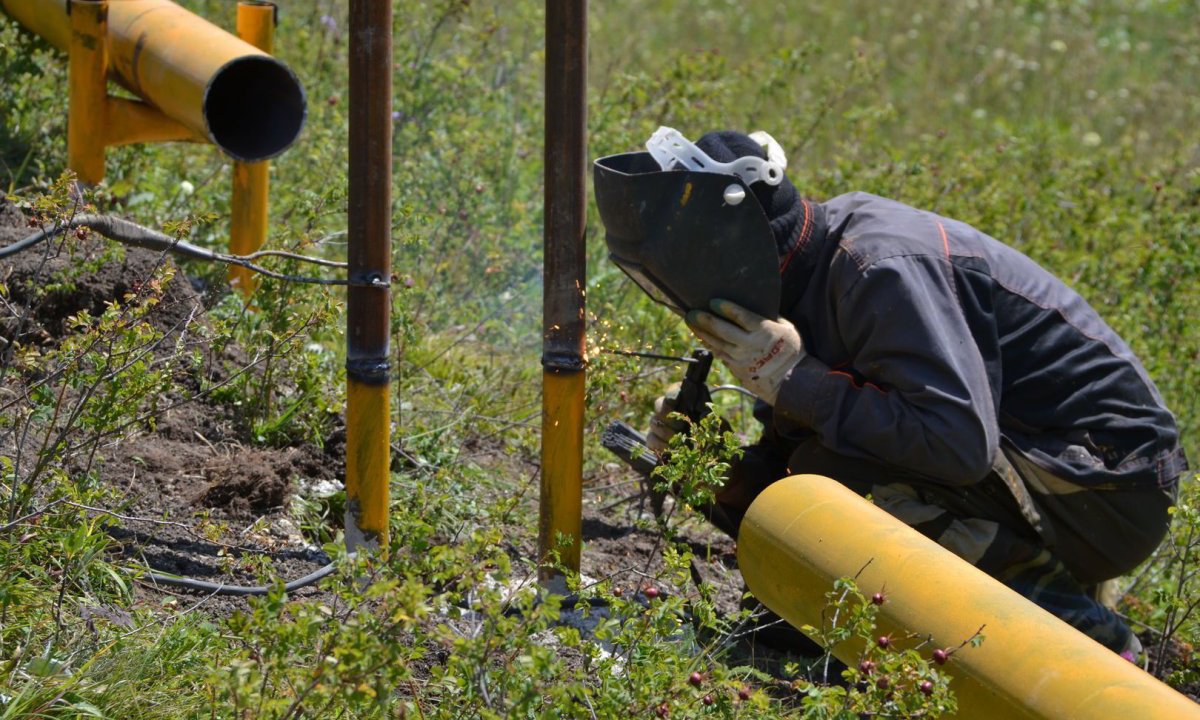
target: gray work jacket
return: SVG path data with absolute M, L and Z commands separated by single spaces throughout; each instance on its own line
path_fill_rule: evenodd
M 783 315 L 798 327 L 807 354 L 785 379 L 768 422 L 768 434 L 780 439 L 815 431 L 831 450 L 900 466 L 953 486 L 976 483 L 988 473 L 1002 438 L 1054 475 L 1093 488 L 1170 487 L 1187 468 L 1174 419 L 1143 367 L 1126 344 L 1078 294 L 1020 252 L 963 223 L 866 193 L 851 193 L 820 204 L 806 201 L 797 250 L 781 261 L 784 286 Z

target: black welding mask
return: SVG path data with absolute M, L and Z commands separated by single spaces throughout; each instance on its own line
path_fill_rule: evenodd
M 757 181 L 775 185 L 783 180 L 783 164 L 770 159 L 743 157 L 729 163 L 718 163 L 673 129 L 661 127 L 647 144 L 648 152 L 624 153 L 601 158 L 594 163 L 595 195 L 611 259 L 654 300 L 681 314 L 694 309 L 707 309 L 712 298 L 726 299 L 767 318 L 778 317 L 781 289 L 777 247 L 768 218 L 750 186 Z

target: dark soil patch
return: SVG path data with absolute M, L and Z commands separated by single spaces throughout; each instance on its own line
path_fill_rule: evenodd
M 198 349 L 200 362 L 185 363 L 170 394 L 159 401 L 162 410 L 152 423 L 131 430 L 118 440 L 98 443 L 94 459 L 84 455 L 67 461 L 73 472 L 91 471 L 114 495 L 108 508 L 125 518 L 111 531 L 126 556 L 156 571 L 240 584 L 258 584 L 264 574 L 291 579 L 308 573 L 329 560 L 302 537 L 286 508 L 300 481 L 340 480 L 345 476 L 342 456 L 314 446 L 253 447 L 235 409 L 196 395 L 203 372 L 211 382 L 239 369 L 247 353 L 228 346 L 216 357 L 199 331 L 206 323 L 203 299 L 177 270 L 147 320 L 166 337 L 152 350 L 157 357 Z M 68 319 L 84 310 L 95 316 L 152 280 L 156 270 L 173 262 L 168 256 L 138 248 L 116 249 L 104 238 L 70 238 L 69 242 L 47 243 L 0 262 L 0 278 L 9 288 L 8 304 L 0 308 L 0 353 L 13 341 L 25 346 L 53 347 L 70 329 Z M 0 246 L 32 233 L 20 210 L 0 196 Z M 10 370 L 2 383 L 8 397 L 23 397 L 28 378 Z M 204 608 L 220 616 L 246 604 L 242 598 L 208 600 Z M 0 452 L 14 453 L 17 441 L 12 433 L 0 433 Z
M 664 581 L 667 570 L 663 558 L 666 540 L 659 530 L 648 499 L 641 500 L 641 483 L 636 474 L 621 464 L 611 463 L 585 480 L 585 493 L 583 526 L 584 546 L 581 559 L 582 574 L 593 579 L 607 579 L 627 593 L 641 591 L 650 586 L 664 592 L 673 590 Z M 691 551 L 693 558 L 689 570 L 693 582 L 705 583 L 716 610 L 730 618 L 744 608 L 752 609 L 754 626 L 746 625 L 736 630 L 731 642 L 725 643 L 727 663 L 751 665 L 782 680 L 790 680 L 784 666 L 793 661 L 806 666 L 819 652 L 818 648 L 752 599 L 742 599 L 747 590 L 737 565 L 736 542 L 693 512 L 675 507 L 669 497 L 663 506 L 675 534 L 676 549 Z M 793 692 L 785 687 L 785 697 Z M 588 487 L 600 488 L 590 493 Z
M 25 343 L 50 344 L 67 332 L 67 319 L 85 310 L 94 317 L 103 313 L 108 303 L 118 301 L 152 281 L 156 270 L 175 267 L 169 256 L 140 248 L 123 249 L 89 234 L 82 238 L 55 238 L 6 259 L 0 267 L 0 280 L 8 286 L 10 307 L 5 313 L 0 328 L 0 337 Z M 179 271 L 164 287 L 165 296 L 149 320 L 157 330 L 178 334 L 203 315 L 201 300 Z M 15 207 L 0 197 L 0 240 L 6 243 L 33 233 Z

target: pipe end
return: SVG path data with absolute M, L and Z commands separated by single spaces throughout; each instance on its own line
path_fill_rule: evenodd
M 304 126 L 307 111 L 305 91 L 299 80 L 289 67 L 269 54 L 254 54 L 237 57 L 219 69 L 205 90 L 203 113 L 210 140 L 235 159 L 247 162 L 257 162 L 277 156 L 293 144 Z

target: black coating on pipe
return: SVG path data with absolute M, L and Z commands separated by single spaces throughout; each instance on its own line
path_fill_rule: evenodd
M 586 367 L 586 362 L 583 357 L 576 353 L 571 353 L 547 352 L 542 355 L 541 361 L 544 368 L 548 370 L 558 371 L 573 372 L 583 371 Z
M 206 89 L 203 102 L 203 113 L 210 140 L 235 159 L 247 162 L 256 162 L 277 156 L 293 144 L 304 126 L 307 112 L 305 91 L 296 75 L 284 63 L 266 54 L 242 56 L 228 62 L 217 71 Z
M 345 365 L 348 379 L 368 385 L 387 385 L 390 381 L 390 362 L 385 359 L 358 358 L 347 360 Z

